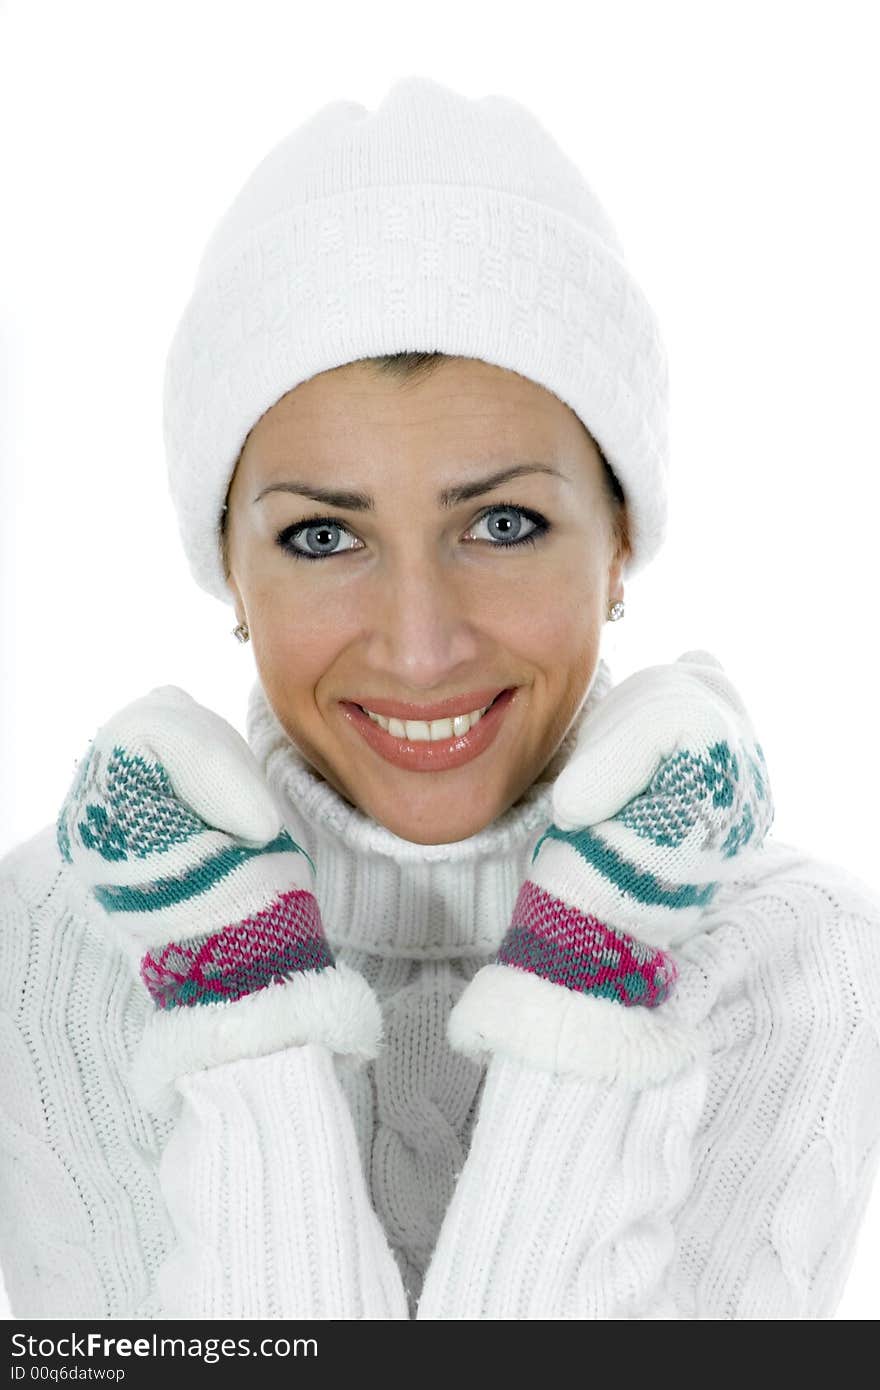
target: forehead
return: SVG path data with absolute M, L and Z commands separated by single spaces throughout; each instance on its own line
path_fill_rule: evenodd
M 316 375 L 288 392 L 263 414 L 248 436 L 245 453 L 269 462 L 279 449 L 287 450 L 292 442 L 307 440 L 312 447 L 326 442 L 338 456 L 374 437 L 388 441 L 395 437 L 444 440 L 454 447 L 457 439 L 472 449 L 527 445 L 530 449 L 567 448 L 590 439 L 577 415 L 554 394 L 517 373 L 476 359 L 453 358 L 441 361 L 427 373 L 402 378 L 378 371 L 371 363 L 355 362 Z

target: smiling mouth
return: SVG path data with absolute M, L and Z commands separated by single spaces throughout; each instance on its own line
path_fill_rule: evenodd
M 477 712 L 451 718 L 429 721 L 386 719 L 371 713 L 355 701 L 341 702 L 342 713 L 357 732 L 380 757 L 404 769 L 416 772 L 453 770 L 473 760 L 490 747 L 519 691 L 519 687 L 506 687 Z
M 424 718 L 387 716 L 361 704 L 355 704 L 357 708 L 377 726 L 394 737 L 414 741 L 424 741 L 437 742 L 463 736 L 480 721 L 505 693 L 512 688 L 508 687 L 499 692 L 485 704 L 453 715 L 439 716 L 429 719 Z

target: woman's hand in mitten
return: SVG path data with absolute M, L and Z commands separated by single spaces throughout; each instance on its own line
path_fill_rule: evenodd
M 141 1077 L 154 1101 L 174 1074 L 240 1056 L 258 1055 L 294 1042 L 319 1040 L 361 1059 L 375 1054 L 380 1024 L 378 1007 L 361 976 L 336 963 L 325 936 L 315 892 L 315 865 L 285 828 L 249 746 L 231 725 L 176 686 L 163 686 L 125 707 L 100 728 L 80 764 L 57 821 L 57 843 L 153 1001 L 151 1076 Z
M 765 760 L 742 701 L 718 662 L 706 652 L 688 652 L 672 664 L 641 669 L 612 689 L 583 723 L 570 758 L 553 786 L 553 821 L 535 844 L 528 880 L 521 886 L 510 925 L 496 956 L 450 1026 L 462 1050 L 474 1050 L 489 1009 L 497 1033 L 506 1014 L 505 1032 L 527 1028 L 547 1064 L 600 1074 L 661 1075 L 689 1054 L 692 1042 L 681 1030 L 659 1023 L 663 1005 L 672 995 L 678 972 L 669 948 L 694 934 L 720 883 L 745 875 L 748 857 L 759 852 L 774 816 Z M 512 1011 L 513 991 L 522 1007 Z

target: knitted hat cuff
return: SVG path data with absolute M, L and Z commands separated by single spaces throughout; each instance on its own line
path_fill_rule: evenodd
M 482 360 L 518 373 L 551 391 L 581 418 L 616 474 L 626 495 L 633 552 L 625 573 L 631 577 L 651 560 L 665 539 L 668 377 L 665 352 L 652 308 L 620 258 L 601 237 L 565 213 L 522 196 L 488 188 L 422 184 L 363 188 L 293 206 L 263 223 L 219 258 L 202 262 L 196 286 L 171 342 L 165 374 L 164 425 L 170 487 L 187 558 L 198 585 L 222 601 L 233 603 L 223 574 L 219 517 L 239 454 L 252 426 L 282 395 L 322 371 L 368 356 L 407 351 L 434 351 Z

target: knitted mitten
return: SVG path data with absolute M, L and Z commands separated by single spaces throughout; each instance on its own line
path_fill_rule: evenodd
M 173 1081 L 178 1075 L 237 1058 L 260 1055 L 300 1042 L 322 1042 L 358 1063 L 376 1055 L 381 1029 L 379 1006 L 362 976 L 335 960 L 326 940 L 316 897 L 313 861 L 286 831 L 248 744 L 232 726 L 177 687 L 164 685 L 125 707 L 100 728 L 81 762 L 56 823 L 60 853 L 87 889 L 87 900 L 125 955 L 154 1005 L 136 1061 L 132 1080 L 143 1103 L 162 1109 L 173 1104 Z
M 692 935 L 721 883 L 743 875 L 747 858 L 760 850 L 774 815 L 765 761 L 741 699 L 715 658 L 704 652 L 688 652 L 673 664 L 644 668 L 613 688 L 581 727 L 571 758 L 553 785 L 553 821 L 538 840 L 507 931 L 494 961 L 477 973 L 451 1014 L 448 1034 L 455 1049 L 475 1056 L 491 1047 L 569 1073 L 649 1083 L 675 1072 L 699 1053 L 698 1039 L 665 1008 L 679 974 L 670 947 Z

